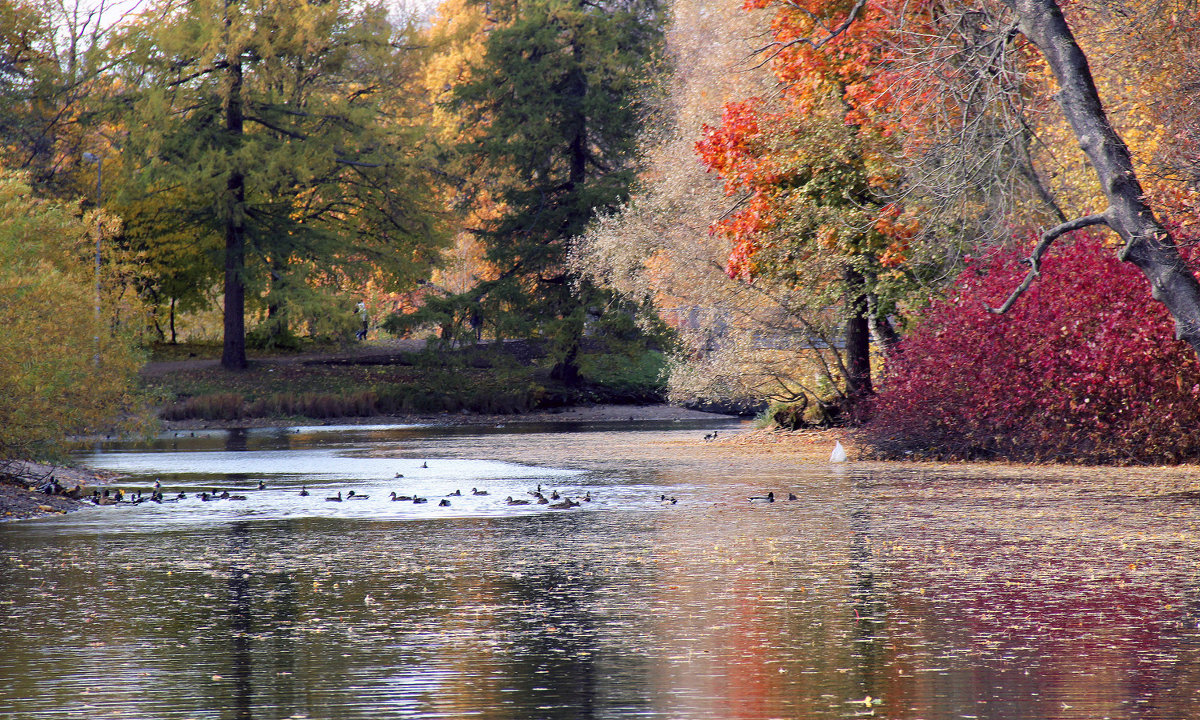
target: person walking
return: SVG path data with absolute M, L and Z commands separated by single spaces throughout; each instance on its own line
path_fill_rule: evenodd
M 360 315 L 361 321 L 361 329 L 356 332 L 356 339 L 363 342 L 366 338 L 369 325 L 368 314 L 366 306 L 364 301 L 358 301 L 355 312 Z

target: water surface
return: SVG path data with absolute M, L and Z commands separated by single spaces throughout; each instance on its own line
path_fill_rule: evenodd
M 156 478 L 179 502 L 91 509 L 66 516 L 0 524 L 0 717 L 9 718 L 938 718 L 1191 718 L 1200 699 L 1200 559 L 1195 501 L 1081 492 L 1079 483 L 906 466 L 802 464 L 766 451 L 737 454 L 699 440 L 713 425 L 630 423 L 456 428 L 403 427 L 307 428 L 167 434 L 148 447 L 106 443 L 84 454 L 85 463 L 127 472 L 122 487 L 149 489 Z M 539 487 L 590 501 L 570 510 L 505 504 Z M 245 501 L 201 502 L 195 493 L 214 489 L 247 496 Z M 426 504 L 390 502 L 391 492 L 429 497 Z M 324 498 L 353 489 L 368 500 L 328 502 Z M 782 501 L 752 504 L 747 498 L 769 490 Z

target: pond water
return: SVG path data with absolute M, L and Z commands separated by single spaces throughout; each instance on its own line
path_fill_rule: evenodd
M 772 452 L 723 449 L 699 440 L 714 424 L 624 423 L 454 428 L 388 426 L 197 432 L 164 435 L 149 446 L 108 443 L 81 453 L 81 462 L 128 473 L 121 487 L 148 491 L 157 477 L 173 502 L 91 508 L 71 515 L 0 524 L 0 718 L 683 718 L 1087 718 L 1192 718 L 1200 715 L 1200 513 L 1196 501 L 1087 491 L 1088 473 L 1055 480 L 906 466 L 805 464 Z M 583 500 L 577 508 L 506 504 L 506 497 L 529 500 L 538 486 Z M 216 489 L 247 498 L 204 502 L 196 493 Z M 390 492 L 428 497 L 425 504 L 390 501 Z M 747 501 L 773 490 L 777 503 Z

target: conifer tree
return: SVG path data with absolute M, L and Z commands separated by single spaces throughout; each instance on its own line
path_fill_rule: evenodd
M 634 177 L 634 157 L 644 98 L 645 80 L 662 42 L 662 10 L 657 0 L 532 0 L 490 2 L 489 17 L 495 24 L 488 32 L 483 60 L 469 70 L 467 80 L 453 89 L 449 104 L 463 120 L 463 155 L 475 170 L 473 179 L 498 201 L 501 209 L 478 230 L 487 248 L 487 259 L 498 267 L 499 279 L 481 284 L 462 298 L 482 306 L 498 334 L 539 334 L 553 339 L 554 377 L 569 383 L 578 380 L 577 357 L 589 304 L 598 304 L 598 290 L 566 269 L 565 260 L 570 239 L 581 234 L 597 211 L 614 208 L 627 199 Z

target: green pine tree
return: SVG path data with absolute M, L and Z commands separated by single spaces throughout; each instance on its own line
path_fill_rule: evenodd
M 583 0 L 510 0 L 488 3 L 489 18 L 495 23 L 487 35 L 485 57 L 451 93 L 450 107 L 464 119 L 462 152 L 475 171 L 475 179 L 503 208 L 479 231 L 488 249 L 487 258 L 499 268 L 500 276 L 463 295 L 464 304 L 479 305 L 499 335 L 539 335 L 553 339 L 554 377 L 569 383 L 578 380 L 578 355 L 588 309 L 604 304 L 597 289 L 569 272 L 564 263 L 569 241 L 582 233 L 597 211 L 612 210 L 626 200 L 635 179 L 635 153 L 650 72 L 659 54 L 663 38 L 663 10 L 658 0 L 587 1 Z

